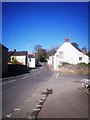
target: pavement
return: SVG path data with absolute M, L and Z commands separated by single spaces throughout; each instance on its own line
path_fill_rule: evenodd
M 39 118 L 88 118 L 88 96 L 89 94 L 85 92 L 80 89 L 81 87 L 81 83 L 78 81 L 74 81 L 76 80 L 69 81 L 69 79 L 64 77 L 62 80 L 59 78 L 55 79 L 51 79 L 46 85 L 47 88 L 52 88 L 53 90 L 53 94 L 49 95 L 42 108 L 38 117 Z M 62 76 L 64 76 L 63 74 Z

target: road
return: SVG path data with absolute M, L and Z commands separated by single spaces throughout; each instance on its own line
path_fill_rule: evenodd
M 40 67 L 39 67 L 36 69 L 31 70 L 30 73 L 23 75 L 24 76 L 10 78 L 3 80 L 2 87 L 2 114 L 3 118 L 9 117 L 14 118 L 27 118 L 29 114 L 30 114 L 37 103 L 38 99 L 40 99 L 41 95 L 41 92 L 45 91 L 47 87 L 48 88 L 52 88 L 54 93 L 51 97 L 48 98 L 46 102 L 46 107 L 45 104 L 39 115 L 40 118 L 51 117 L 52 119 L 52 117 L 57 115 L 58 117 L 67 117 L 80 117 L 81 115 L 81 119 L 83 117 L 87 118 L 88 116 L 88 95 L 82 91 L 78 90 L 78 89 L 81 85 L 80 81 L 83 79 L 87 79 L 88 76 L 82 75 L 71 75 L 67 74 L 57 73 L 53 71 L 49 68 L 47 67 L 46 63 L 42 63 L 44 64 Z M 50 102 L 51 100 L 54 104 L 56 100 L 59 101 L 56 99 L 61 99 L 61 101 L 65 100 L 64 101 L 66 106 L 69 108 L 68 104 L 70 103 L 69 98 L 70 96 L 74 96 L 70 99 L 73 100 L 72 106 L 71 106 L 72 108 L 75 107 L 75 109 L 72 114 L 71 116 L 70 116 L 70 112 L 66 112 L 65 110 L 65 116 L 64 114 L 65 106 L 61 105 L 61 106 L 59 105 L 63 103 L 58 103 L 52 106 L 55 108 L 55 105 L 58 105 L 58 110 L 62 113 L 61 116 L 59 115 L 61 114 L 57 112 L 50 112 L 53 110 L 51 105 L 49 108 L 49 112 L 45 114 L 44 112 L 48 107 L 48 102 L 50 106 Z M 79 110 L 78 116 L 76 114 Z M 61 112 L 61 107 L 63 107 L 62 111 Z M 61 96 L 59 97 L 54 97 L 56 96 Z M 65 101 L 66 98 L 68 102 Z M 79 103 L 81 106 L 81 109 L 79 105 Z M 54 100 L 55 98 L 55 101 L 52 100 Z M 72 109 L 67 109 L 70 110 Z M 79 98 L 79 102 L 78 101 Z M 61 97 L 63 98 L 60 98 Z
M 49 80 L 49 79 L 52 74 L 52 72 L 49 72 L 49 71 L 45 64 L 43 64 L 45 65 L 36 69 L 33 69 L 30 73 L 25 75 L 26 76 L 21 77 L 17 78 L 19 77 L 11 79 L 3 80 L 2 91 L 2 109 L 3 117 L 4 117 L 9 113 L 12 111 L 13 111 L 13 109 L 17 107 L 25 101 L 28 97 L 32 96 L 32 95 L 37 88 L 46 81 Z

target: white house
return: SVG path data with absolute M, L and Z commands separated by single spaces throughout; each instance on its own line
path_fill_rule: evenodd
M 66 37 L 65 41 L 62 46 L 60 46 L 57 50 L 57 51 L 53 57 L 53 61 L 52 59 L 53 63 L 54 64 L 52 64 L 54 69 L 57 70 L 58 70 L 59 66 L 61 66 L 63 62 L 67 62 L 73 64 L 82 63 L 80 62 L 85 63 L 87 63 L 85 64 L 89 63 L 89 57 L 85 54 L 84 50 L 83 52 L 78 51 L 70 42 L 68 37 L 67 39 Z
M 35 57 L 34 54 L 28 54 L 28 52 L 27 51 L 17 51 L 13 53 L 13 51 L 8 52 L 9 56 L 11 54 L 11 63 L 13 61 L 13 59 L 16 59 L 19 62 L 19 64 L 21 63 L 22 65 L 25 65 L 31 68 L 35 68 Z M 12 54 L 13 53 L 13 54 Z
M 49 56 L 48 63 L 50 65 L 54 64 L 53 63 L 53 56 Z
M 35 68 L 35 64 L 36 64 L 35 60 L 35 56 L 32 54 L 28 54 L 28 67 L 33 68 Z
M 26 51 L 18 51 L 14 52 L 11 56 L 11 62 L 14 58 L 15 59 L 23 65 L 27 65 L 27 58 L 28 52 Z M 10 54 L 13 52 L 11 51 L 9 52 L 7 53 Z

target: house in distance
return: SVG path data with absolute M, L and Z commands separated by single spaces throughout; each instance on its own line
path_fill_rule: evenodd
M 35 63 L 36 65 L 35 59 L 35 55 L 33 54 L 28 54 L 28 67 L 33 68 L 35 68 Z
M 54 56 L 50 56 L 48 60 L 48 64 L 52 65 L 55 70 L 58 70 L 59 69 L 59 65 L 60 67 L 64 61 L 65 62 L 72 64 L 84 63 L 88 64 L 89 62 L 89 58 L 86 54 L 84 50 L 81 52 L 74 47 L 70 42 L 70 39 L 68 38 L 66 38 L 64 43 L 58 48 Z
M 28 54 L 28 51 L 18 51 L 12 52 L 14 51 L 9 51 L 8 54 L 9 56 L 11 53 L 10 60 L 9 64 L 13 64 L 13 60 L 15 65 L 16 62 L 16 64 L 20 64 L 25 65 L 28 67 L 33 68 L 35 68 L 35 56 L 32 54 Z M 13 53 L 13 54 L 12 55 L 12 53 Z

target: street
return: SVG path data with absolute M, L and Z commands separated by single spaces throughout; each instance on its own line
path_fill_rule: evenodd
M 51 70 L 46 64 L 47 63 L 43 63 L 42 66 L 31 70 L 30 73 L 21 76 L 9 78 L 3 80 L 2 87 L 2 114 L 3 118 L 9 117 L 10 118 L 28 118 L 30 114 L 33 110 L 38 102 L 38 101 L 42 96 L 42 92 L 46 91 L 47 88 L 52 88 L 53 92 L 51 95 L 49 95 L 47 99 L 43 105 L 41 110 L 39 113 L 38 118 L 87 118 L 88 116 L 88 94 L 79 89 L 81 86 L 81 80 L 84 79 L 88 79 L 88 76 L 84 75 L 72 74 L 68 74 L 58 73 L 54 71 Z

